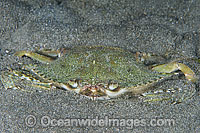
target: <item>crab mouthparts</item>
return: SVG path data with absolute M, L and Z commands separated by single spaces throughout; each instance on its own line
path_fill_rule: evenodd
M 97 85 L 84 85 L 80 91 L 80 94 L 84 95 L 92 99 L 93 100 L 101 98 L 99 99 L 103 98 L 106 98 L 107 96 L 106 92 L 104 88 L 104 87 Z

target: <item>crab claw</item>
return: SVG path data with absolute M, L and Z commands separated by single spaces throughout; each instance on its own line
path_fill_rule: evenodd
M 19 51 L 14 54 L 14 55 L 19 57 L 26 56 L 36 60 L 43 63 L 47 63 L 47 64 L 53 61 L 58 57 L 60 57 L 66 54 L 66 49 L 64 48 L 57 50 L 44 50 L 32 52 L 33 51 Z
M 53 59 L 49 57 L 42 55 L 39 54 L 34 52 L 28 51 L 19 51 L 17 52 L 13 55 L 21 57 L 24 56 L 26 56 L 41 62 L 45 63 L 49 63 L 53 61 Z
M 154 70 L 158 72 L 170 73 L 174 71 L 179 70 L 183 72 L 187 80 L 194 82 L 197 80 L 197 76 L 195 74 L 189 67 L 184 64 L 175 62 L 169 62 L 171 63 L 159 65 L 152 68 Z

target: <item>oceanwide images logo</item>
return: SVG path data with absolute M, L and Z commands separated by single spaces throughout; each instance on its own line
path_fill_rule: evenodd
M 29 127 L 34 127 L 36 124 L 36 117 L 33 115 L 28 115 L 25 119 L 25 124 Z
M 58 119 L 52 118 L 49 116 L 43 116 L 39 119 L 35 119 L 37 118 L 33 115 L 28 115 L 25 119 L 25 124 L 29 127 L 35 127 L 36 125 L 36 124 L 45 128 L 48 127 L 75 127 L 73 126 L 82 127 L 92 126 L 97 127 L 97 126 L 102 127 L 125 127 L 128 129 L 133 129 L 134 127 L 145 126 L 153 126 L 151 127 L 159 126 L 157 127 L 164 126 L 174 126 L 175 124 L 175 120 L 173 119 L 158 119 L 160 118 L 152 119 L 124 119 L 114 118 L 110 118 L 107 116 L 103 117 L 105 118 L 99 118 L 97 115 L 96 118 L 76 118 Z

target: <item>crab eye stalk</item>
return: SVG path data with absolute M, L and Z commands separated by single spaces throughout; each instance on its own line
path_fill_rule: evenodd
M 108 88 L 109 90 L 114 91 L 119 88 L 118 83 L 109 83 Z
M 72 88 L 77 88 L 78 87 L 78 83 L 77 80 L 72 80 L 68 81 L 69 86 Z

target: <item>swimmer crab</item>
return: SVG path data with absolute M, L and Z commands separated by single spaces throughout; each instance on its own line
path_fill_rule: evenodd
M 15 69 L 4 70 L 1 74 L 1 81 L 6 89 L 22 89 L 14 83 L 24 80 L 28 81 L 31 86 L 49 90 L 54 89 L 59 89 L 72 91 L 90 98 L 94 100 L 101 100 L 119 97 L 128 93 L 133 95 L 137 95 L 151 98 L 145 101 L 155 101 L 168 100 L 173 97 L 174 93 L 181 91 L 181 98 L 176 100 L 175 102 L 180 102 L 187 98 L 183 97 L 187 93 L 193 94 L 193 92 L 183 92 L 179 89 L 162 89 L 158 90 L 151 88 L 156 84 L 176 74 L 175 71 L 179 70 L 189 82 L 196 82 L 196 74 L 187 66 L 185 64 L 174 61 L 165 64 L 155 65 L 150 68 L 143 64 L 144 60 L 151 58 L 151 55 L 138 52 L 134 53 L 117 47 L 95 46 L 80 46 L 67 49 L 51 50 L 46 49 L 34 51 L 19 51 L 14 54 L 19 57 L 26 56 L 38 61 L 37 64 L 31 65 L 21 65 L 22 67 Z

